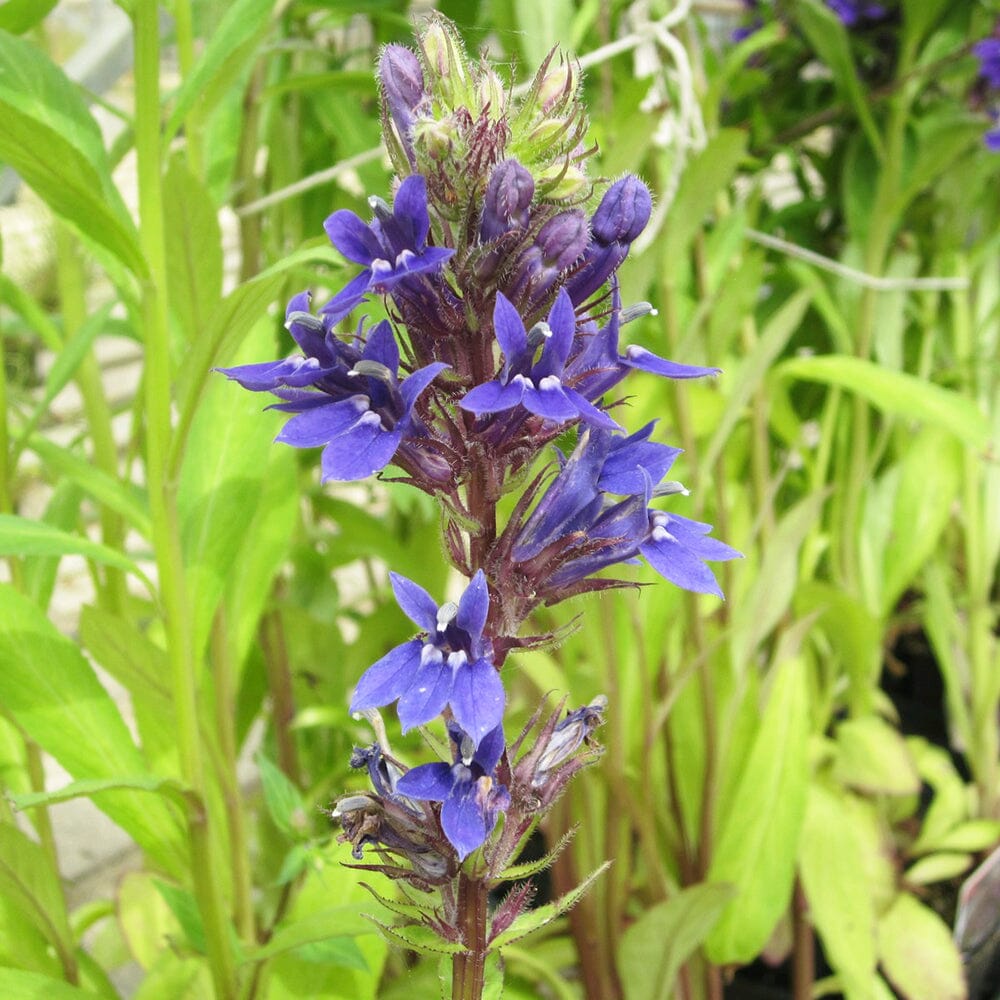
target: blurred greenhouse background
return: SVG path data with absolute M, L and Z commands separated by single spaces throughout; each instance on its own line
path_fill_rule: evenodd
M 504 950 L 505 999 L 636 1000 L 846 996 L 850 1000 L 975 1000 L 1000 994 L 1000 815 L 1000 135 L 1000 5 L 994 0 L 759 0 L 440 0 L 439 4 L 383 0 L 6 0 L 0 4 L 0 326 L 3 348 L 0 479 L 0 997 L 412 998 L 439 995 L 439 955 L 390 945 L 364 914 L 393 925 L 393 887 L 357 867 L 328 810 L 337 795 L 367 786 L 349 760 L 371 729 L 346 709 L 360 673 L 414 630 L 391 598 L 388 567 L 441 595 L 449 586 L 439 505 L 391 478 L 320 484 L 314 454 L 273 444 L 281 420 L 212 369 L 291 353 L 284 303 L 306 287 L 321 301 L 350 274 L 322 231 L 324 218 L 344 207 L 370 218 L 367 194 L 392 197 L 374 68 L 386 43 L 408 44 L 431 8 L 453 20 L 472 54 L 484 50 L 510 86 L 523 84 L 555 45 L 582 63 L 594 178 L 637 173 L 654 193 L 653 215 L 621 273 L 622 301 L 655 307 L 628 326 L 629 340 L 681 363 L 722 367 L 718 379 L 669 383 L 638 372 L 628 418 L 684 450 L 671 473 L 691 491 L 673 505 L 745 554 L 716 568 L 725 603 L 664 585 L 645 565 L 627 569 L 637 588 L 587 595 L 536 613 L 530 632 L 558 631 L 561 643 L 512 654 L 504 673 L 511 731 L 526 723 L 541 700 L 608 698 L 601 759 L 579 777 L 528 845 L 539 856 L 576 831 L 537 885 L 541 907 L 614 860 L 574 908 Z M 415 760 L 425 741 L 389 722 L 394 747 Z

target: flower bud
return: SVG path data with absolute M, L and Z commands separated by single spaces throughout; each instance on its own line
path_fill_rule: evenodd
M 440 97 L 447 107 L 453 110 L 468 103 L 468 75 L 464 62 L 460 41 L 439 19 L 431 21 L 420 39 L 421 46 L 430 77 L 427 81 L 428 89 Z
M 589 231 L 585 216 L 578 210 L 570 210 L 556 215 L 542 226 L 536 239 L 536 245 L 540 251 L 542 260 L 546 266 L 562 271 L 580 258 L 589 243 Z
M 494 168 L 487 185 L 484 198 L 484 207 L 480 230 L 482 242 L 489 242 L 513 228 L 526 228 L 529 220 L 529 210 L 534 194 L 534 181 L 529 171 L 514 159 L 507 159 Z
M 636 177 L 630 174 L 616 182 L 606 192 L 592 218 L 591 226 L 595 239 L 602 244 L 609 245 L 614 242 L 631 243 L 645 227 L 650 217 L 652 207 L 650 193 L 644 184 Z
M 412 155 L 411 133 L 414 122 L 414 111 L 425 96 L 423 71 L 415 54 L 402 45 L 392 44 L 385 47 L 379 62 L 378 74 L 384 101 L 401 142 L 408 155 Z
M 585 173 L 577 166 L 561 162 L 552 165 L 538 172 L 537 179 L 539 187 L 544 193 L 545 197 L 554 200 L 566 200 L 579 195 L 588 184 Z
M 488 108 L 490 119 L 495 121 L 500 119 L 506 112 L 507 100 L 507 91 L 500 77 L 491 69 L 487 69 L 479 79 L 477 89 L 480 109 L 484 111 Z
M 570 60 L 562 60 L 558 66 L 548 71 L 541 82 L 538 91 L 537 99 L 543 111 L 547 112 L 566 97 L 571 96 L 576 88 L 577 78 Z

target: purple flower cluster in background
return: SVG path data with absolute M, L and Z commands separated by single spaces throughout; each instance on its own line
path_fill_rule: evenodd
M 395 466 L 404 481 L 441 502 L 448 555 L 469 583 L 455 602 L 439 603 L 415 581 L 390 573 L 395 599 L 420 634 L 391 648 L 361 675 L 350 708 L 364 714 L 394 703 L 403 732 L 443 717 L 449 737 L 450 759 L 406 769 L 379 746 L 356 750 L 354 764 L 368 769 L 374 791 L 341 799 L 336 811 L 358 859 L 369 846 L 383 857 L 382 871 L 425 885 L 452 877 L 467 856 L 487 844 L 500 813 L 509 815 L 491 855 L 499 872 L 538 813 L 525 803 L 552 800 L 581 763 L 578 752 L 600 720 L 600 701 L 561 720 L 552 714 L 518 762 L 502 731 L 506 697 L 499 673 L 509 651 L 547 637 L 522 638 L 518 631 L 535 608 L 584 593 L 632 584 L 606 570 L 643 560 L 669 581 L 691 591 L 722 596 L 708 562 L 734 559 L 740 553 L 709 535 L 711 528 L 660 506 L 687 491 L 665 478 L 679 450 L 652 440 L 653 422 L 630 435 L 621 425 L 622 409 L 608 394 L 635 369 L 676 380 L 716 375 L 718 368 L 672 362 L 642 347 L 620 345 L 621 327 L 651 307 L 623 309 L 616 274 L 651 215 L 651 193 L 634 174 L 617 179 L 585 210 L 594 184 L 585 177 L 585 122 L 576 67 L 547 59 L 519 105 L 486 65 L 471 65 L 448 21 L 432 16 L 420 39 L 419 54 L 394 44 L 384 49 L 379 68 L 385 141 L 399 178 L 392 205 L 372 197 L 370 222 L 347 210 L 334 211 L 324 225 L 332 245 L 360 270 L 314 314 L 304 291 L 289 302 L 285 324 L 301 353 L 291 357 L 222 370 L 248 390 L 274 394 L 274 408 L 290 415 L 277 440 L 301 448 L 321 448 L 322 480 L 355 481 Z M 382 299 L 388 318 L 344 336 L 337 327 L 374 296 Z M 501 524 L 499 499 L 517 490 L 512 513 Z M 567 430 L 576 434 L 567 455 L 552 446 Z
M 979 61 L 979 75 L 987 91 L 987 112 L 995 124 L 1000 120 L 1000 38 L 995 35 L 973 44 L 972 51 Z M 994 152 L 1000 152 L 1000 127 L 994 127 L 985 133 L 984 142 L 988 149 Z

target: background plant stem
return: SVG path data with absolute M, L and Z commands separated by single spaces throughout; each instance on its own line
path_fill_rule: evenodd
M 171 425 L 171 364 L 165 287 L 166 275 L 161 159 L 159 72 L 159 20 L 156 0 L 138 0 L 134 9 L 135 52 L 136 126 L 141 241 L 149 272 L 142 284 L 142 307 L 145 350 L 144 391 L 148 483 L 153 533 L 177 724 L 177 740 L 183 778 L 201 805 L 188 811 L 188 829 L 193 885 L 205 931 L 207 949 L 216 998 L 229 1000 L 237 995 L 235 966 L 230 943 L 230 927 L 223 893 L 222 858 L 213 857 L 206 779 L 198 725 L 198 667 L 193 645 L 189 597 L 186 591 L 176 497 L 176 482 L 165 475 L 170 451 Z

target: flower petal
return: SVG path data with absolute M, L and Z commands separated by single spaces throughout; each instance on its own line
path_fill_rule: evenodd
M 494 666 L 485 659 L 479 659 L 463 666 L 456 671 L 450 702 L 456 721 L 477 743 L 488 733 L 500 724 L 505 704 L 505 694 L 501 680 Z
M 368 399 L 362 395 L 356 395 L 343 400 L 329 402 L 325 405 L 315 406 L 301 412 L 290 418 L 275 440 L 297 447 L 315 447 L 328 444 L 332 440 L 350 430 L 368 410 Z
M 354 693 L 350 708 L 352 713 L 389 704 L 406 692 L 420 666 L 423 641 L 414 639 L 396 647 L 367 669 L 360 679 Z
M 590 425 L 609 430 L 621 430 L 620 426 L 604 411 L 590 403 L 583 395 L 571 388 L 565 387 L 564 391 L 570 402 L 575 406 L 580 417 Z
M 503 753 L 505 742 L 502 726 L 498 726 L 483 737 L 478 746 L 474 755 L 474 759 L 487 775 L 492 775 Z
M 680 364 L 660 357 L 645 349 L 636 345 L 631 345 L 626 348 L 625 354 L 620 360 L 627 366 L 653 374 L 674 379 L 684 379 L 718 375 L 722 370 L 714 367 L 704 367 Z
M 673 539 L 656 540 L 650 539 L 638 546 L 640 551 L 654 569 L 668 580 L 681 588 L 698 593 L 712 594 L 720 598 L 724 596 L 713 574 L 698 556 Z
M 408 249 L 419 251 L 424 247 L 429 229 L 429 217 L 427 205 L 426 182 L 422 174 L 410 174 L 401 183 L 394 198 L 393 209 L 394 220 L 400 228 Z
M 561 375 L 570 352 L 576 330 L 576 320 L 574 307 L 567 291 L 562 287 L 549 313 L 548 322 L 552 335 L 547 341 L 544 350 L 545 359 L 549 366 L 549 373 Z
M 485 814 L 476 794 L 478 783 L 469 782 L 456 785 L 452 794 L 445 799 L 441 812 L 442 829 L 457 853 L 460 861 L 483 844 L 488 834 Z
M 367 266 L 375 259 L 383 257 L 384 251 L 372 229 L 359 218 L 354 212 L 344 209 L 335 212 L 324 221 L 324 228 L 331 242 L 344 257 L 354 262 Z
M 382 426 L 381 419 L 377 413 L 369 410 L 361 415 L 354 425 L 326 445 L 321 457 L 322 480 L 354 481 L 365 478 L 383 469 L 393 457 L 402 438 L 402 433 L 397 429 L 387 430 Z
M 442 370 L 451 367 L 443 362 L 434 362 L 414 372 L 400 383 L 399 390 L 405 404 L 407 413 L 411 410 L 416 400 L 424 390 Z
M 449 700 L 453 685 L 452 669 L 440 659 L 429 659 L 422 662 L 409 688 L 401 697 L 397 706 L 397 713 L 404 733 L 416 727 L 427 723 L 442 713 Z
M 557 422 L 563 422 L 575 419 L 580 415 L 578 409 L 567 395 L 558 377 L 550 375 L 542 378 L 537 388 L 525 388 L 522 404 L 532 413 Z
M 389 572 L 390 580 L 396 601 L 405 614 L 419 627 L 432 635 L 436 632 L 437 623 L 438 605 L 424 588 L 400 574 Z
M 494 324 L 494 332 L 508 365 L 521 355 L 527 350 L 527 334 L 522 320 L 517 310 L 502 292 L 497 292 L 493 318 Z
M 275 361 L 249 364 L 226 368 L 216 369 L 248 390 L 256 391 L 272 391 L 278 386 L 286 384 L 286 378 L 312 374 L 314 379 L 321 377 L 322 372 L 313 358 L 294 357 Z
M 511 409 L 521 403 L 525 390 L 525 379 L 516 377 L 510 384 L 504 385 L 497 379 L 475 387 L 466 394 L 459 402 L 460 407 L 478 415 L 489 414 Z
M 455 623 L 469 634 L 472 646 L 473 656 L 477 658 L 480 656 L 480 642 L 489 611 L 489 593 L 484 572 L 480 569 L 475 574 L 458 602 L 458 611 Z
M 366 360 L 375 361 L 385 366 L 394 376 L 397 372 L 399 365 L 399 350 L 391 326 L 386 320 L 380 322 L 369 332 L 362 356 Z
M 336 295 L 325 304 L 319 311 L 328 321 L 332 325 L 338 322 L 346 316 L 359 304 L 365 299 L 365 294 L 368 290 L 371 282 L 372 275 L 370 269 L 365 269 L 356 276 Z
M 451 768 L 446 762 L 435 762 L 417 766 L 408 771 L 399 778 L 396 785 L 396 792 L 414 799 L 437 801 L 443 801 L 451 794 L 454 784 Z

